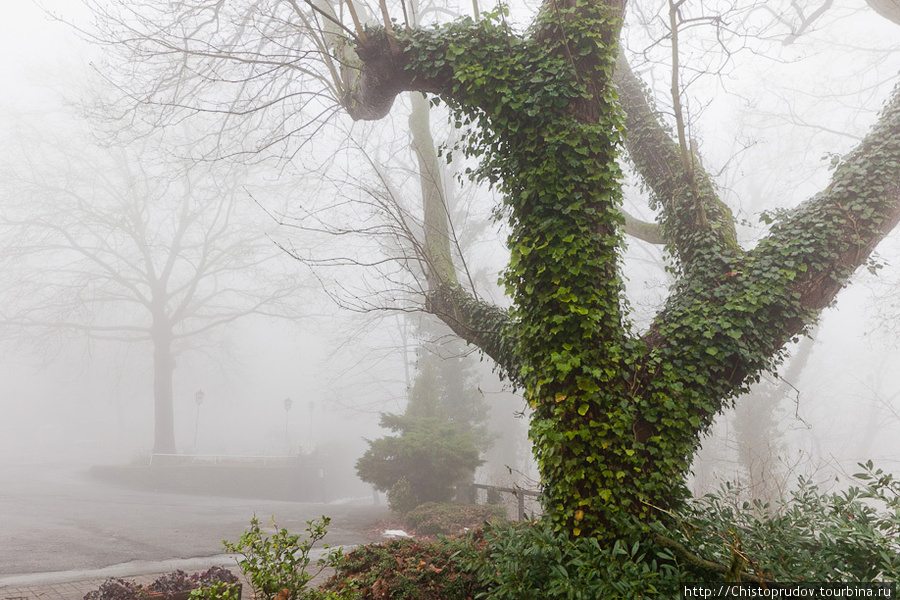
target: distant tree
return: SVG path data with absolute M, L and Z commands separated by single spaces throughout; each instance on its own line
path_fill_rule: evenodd
M 470 480 L 481 461 L 471 434 L 457 424 L 432 417 L 418 417 L 403 415 L 383 414 L 381 426 L 399 434 L 381 437 L 370 442 L 370 447 L 356 463 L 357 475 L 364 481 L 389 494 L 388 498 L 392 506 L 398 503 L 398 499 L 391 496 L 405 494 L 398 504 L 411 509 L 424 502 L 446 502 L 453 498 L 456 485 Z M 397 492 L 394 487 L 403 479 L 405 483 L 400 484 L 409 487 L 409 492 Z
M 784 401 L 797 388 L 792 388 L 807 364 L 814 347 L 813 337 L 805 337 L 800 343 L 788 363 L 783 375 L 772 382 L 757 385 L 745 400 L 734 407 L 734 430 L 738 462 L 746 498 L 775 506 L 776 502 L 788 497 L 788 480 L 793 475 L 786 460 L 784 434 L 781 411 Z
M 249 173 L 164 158 L 148 144 L 105 149 L 86 142 L 76 150 L 73 141 L 30 142 L 5 155 L 0 187 L 4 209 L 0 222 L 5 242 L 2 257 L 6 284 L 0 323 L 8 333 L 17 331 L 28 339 L 41 335 L 74 334 L 94 340 L 151 344 L 153 353 L 154 453 L 176 452 L 173 401 L 173 375 L 178 354 L 208 342 L 210 334 L 242 318 L 255 315 L 281 317 L 297 315 L 296 302 L 302 286 L 296 270 L 266 235 L 266 219 L 242 186 L 250 183 Z
M 388 493 L 392 505 L 405 503 L 395 497 L 404 494 L 409 508 L 424 502 L 444 502 L 452 499 L 456 485 L 471 482 L 477 467 L 483 463 L 479 454 L 491 445 L 485 425 L 487 408 L 468 362 L 472 357 L 456 355 L 441 356 L 424 345 L 420 349 L 414 381 L 409 391 L 406 409 L 402 415 L 382 414 L 381 425 L 397 434 L 370 441 L 369 448 L 357 463 L 357 473 L 361 479 Z M 393 490 L 402 478 L 401 487 Z
M 418 352 L 417 375 L 409 394 L 409 402 L 405 413 L 411 416 L 431 417 L 454 423 L 470 434 L 479 447 L 486 449 L 490 444 L 489 435 L 485 425 L 488 414 L 488 406 L 479 387 L 479 379 L 475 370 L 475 359 L 466 352 L 465 345 L 455 337 L 443 336 L 435 340 L 424 340 Z M 426 333 L 433 336 L 433 328 L 426 328 Z

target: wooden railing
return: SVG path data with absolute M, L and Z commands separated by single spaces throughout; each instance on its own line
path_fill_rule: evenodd
M 515 496 L 517 501 L 517 520 L 521 521 L 525 519 L 525 498 L 529 496 L 537 498 L 541 495 L 537 491 L 518 488 L 500 487 L 491 485 L 474 483 L 472 486 L 475 497 L 474 499 L 477 504 L 477 490 L 481 489 L 486 490 L 488 493 L 493 492 L 511 494 Z

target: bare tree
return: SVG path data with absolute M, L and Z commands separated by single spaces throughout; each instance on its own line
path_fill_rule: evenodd
M 31 339 L 39 335 L 76 334 L 94 340 L 149 344 L 153 347 L 154 453 L 173 453 L 176 449 L 173 409 L 173 372 L 178 354 L 192 348 L 200 348 L 212 333 L 244 317 L 258 315 L 279 317 L 296 316 L 301 284 L 295 265 L 286 264 L 283 255 L 265 233 L 272 225 L 253 202 L 244 186 L 253 184 L 249 172 L 162 158 L 149 144 L 106 149 L 86 144 L 77 149 L 73 140 L 34 142 L 23 143 L 16 156 L 8 157 L 2 176 L 5 208 L 0 225 L 5 233 L 4 270 L 10 283 L 2 312 L 3 327 Z

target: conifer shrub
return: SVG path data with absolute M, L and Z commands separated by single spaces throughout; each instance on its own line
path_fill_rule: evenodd
M 435 418 L 385 414 L 381 418 L 382 426 L 400 434 L 387 436 L 369 442 L 370 447 L 356 463 L 357 475 L 364 481 L 372 484 L 379 490 L 388 492 L 389 504 L 394 511 L 404 514 L 423 502 L 447 502 L 453 498 L 456 484 L 472 479 L 476 469 L 482 463 L 471 433 L 458 424 Z

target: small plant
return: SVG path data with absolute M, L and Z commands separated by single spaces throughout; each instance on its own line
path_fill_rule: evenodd
M 197 586 L 198 575 L 192 576 L 181 570 L 177 570 L 163 575 L 158 578 L 147 587 L 151 591 L 167 594 L 191 590 Z
M 236 544 L 223 540 L 226 551 L 243 555 L 243 559 L 237 562 L 256 593 L 256 597 L 268 600 L 318 600 L 324 596 L 314 590 L 307 590 L 308 583 L 341 554 L 339 549 L 316 561 L 314 572 L 306 571 L 312 562 L 310 552 L 314 545 L 325 537 L 330 518 L 324 516 L 319 520 L 307 521 L 306 536 L 290 533 L 284 528 L 278 529 L 273 517 L 272 524 L 276 531 L 272 536 L 264 535 L 260 528 L 258 519 L 254 516 L 248 529 Z
M 84 596 L 84 600 L 140 600 L 161 595 L 165 597 L 188 593 L 202 593 L 206 595 L 196 597 L 210 599 L 239 600 L 241 587 L 238 578 L 229 571 L 221 567 L 214 566 L 200 573 L 187 574 L 185 571 L 179 570 L 162 575 L 147 586 L 117 578 L 111 578 L 106 581 L 96 590 L 90 592 Z M 231 590 L 229 595 L 215 595 L 215 591 L 207 591 L 206 587 L 216 590 Z
M 237 584 L 217 581 L 211 583 L 202 585 L 192 590 L 189 597 L 193 600 L 240 600 L 241 592 L 241 587 Z
M 201 600 L 240 600 L 241 588 L 238 578 L 225 568 L 214 566 L 195 577 L 198 585 L 191 592 L 190 598 Z
M 117 578 L 110 578 L 103 582 L 98 589 L 87 593 L 84 597 L 84 600 L 134 600 L 138 598 L 138 595 L 142 587 L 132 582 Z

